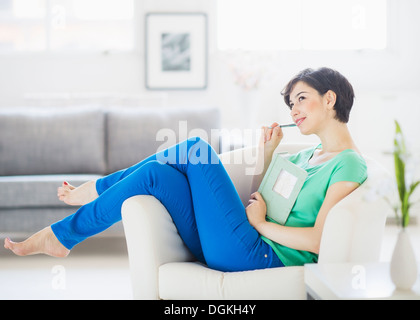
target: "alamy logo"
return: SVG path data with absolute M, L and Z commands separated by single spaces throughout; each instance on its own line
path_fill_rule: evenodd
M 66 288 L 66 271 L 64 266 L 60 265 L 56 265 L 51 269 L 51 274 L 52 272 L 53 276 L 51 284 L 53 290 L 65 290 Z
M 354 276 L 352 278 L 352 288 L 355 290 L 365 290 L 366 288 L 366 269 L 364 266 L 360 265 L 355 265 L 352 267 L 352 271 L 351 271 Z
M 162 142 L 156 152 L 158 155 L 158 160 L 164 163 L 178 163 L 185 164 L 188 159 L 176 158 L 181 156 L 179 152 L 178 156 L 175 149 L 171 148 L 178 143 L 192 137 L 199 137 L 213 146 L 216 146 L 228 144 L 227 150 L 231 149 L 229 145 L 232 141 L 240 142 L 240 147 L 247 146 L 257 146 L 261 134 L 261 130 L 242 129 L 210 129 L 210 136 L 207 130 L 196 128 L 189 130 L 187 121 L 179 121 L 178 133 L 171 128 L 164 128 L 158 131 L 156 135 L 156 141 Z M 252 175 L 261 173 L 255 166 L 258 157 L 257 150 L 252 148 L 246 151 L 232 155 L 232 157 L 223 157 L 223 164 L 240 164 L 245 165 L 245 175 Z M 219 164 L 219 157 L 214 155 L 209 157 L 207 146 L 203 145 L 195 149 L 194 157 L 189 159 L 192 164 L 200 163 L 203 164 Z M 166 153 L 162 151 L 169 149 Z

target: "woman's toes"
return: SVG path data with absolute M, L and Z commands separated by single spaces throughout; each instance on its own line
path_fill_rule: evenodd
M 78 202 L 74 203 L 74 199 L 72 199 L 73 197 L 71 194 L 71 192 L 77 188 L 73 186 L 68 183 L 69 182 L 64 181 L 62 184 L 62 186 L 58 187 L 57 191 L 57 195 L 59 200 L 64 202 L 69 205 L 78 205 Z
M 10 239 L 11 238 L 6 238 L 4 242 L 4 248 L 11 250 L 13 245 Z
M 61 244 L 55 236 L 50 226 L 40 231 L 35 234 L 26 240 L 22 242 L 14 242 L 7 238 L 6 237 L 4 247 L 12 251 L 17 255 L 22 256 L 36 254 L 40 254 L 40 253 L 56 257 L 65 257 L 71 252 Z
M 10 250 L 17 255 L 20 256 L 26 255 L 25 248 L 22 244 L 11 241 L 10 238 L 6 238 L 4 244 L 4 248 Z
M 73 190 L 77 187 L 75 187 L 67 182 L 68 181 L 64 181 L 63 183 L 63 187 L 69 190 Z

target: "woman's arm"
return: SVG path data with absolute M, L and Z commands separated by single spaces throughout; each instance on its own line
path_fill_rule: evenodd
M 322 232 L 328 212 L 342 199 L 356 189 L 359 185 L 358 183 L 345 181 L 335 183 L 328 188 L 325 199 L 318 214 L 314 227 L 288 227 L 265 221 L 266 211 L 266 205 L 261 195 L 257 192 L 253 194 L 246 209 L 247 216 L 252 226 L 262 235 L 271 240 L 287 247 L 299 250 L 309 251 L 318 254 L 321 240 Z
M 268 168 L 271 162 L 273 154 L 283 137 L 283 133 L 281 129 L 277 123 L 273 123 L 270 127 L 261 127 L 261 135 L 258 147 L 257 154 L 256 170 L 252 180 L 252 184 L 251 188 L 252 192 L 257 191 Z

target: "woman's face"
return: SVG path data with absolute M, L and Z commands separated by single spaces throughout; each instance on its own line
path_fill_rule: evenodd
M 324 96 L 320 95 L 317 90 L 311 87 L 304 82 L 301 81 L 296 83 L 290 95 L 290 99 L 291 117 L 301 131 L 301 133 L 307 135 L 316 133 L 326 125 L 327 121 L 331 119 L 331 105 L 327 100 L 327 96 L 331 91 L 327 92 Z

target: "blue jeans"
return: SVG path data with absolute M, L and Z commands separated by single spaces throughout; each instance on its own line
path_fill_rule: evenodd
M 152 156 L 127 169 L 119 171 L 97 180 L 96 187 L 99 197 L 95 200 L 83 206 L 74 214 L 52 225 L 52 229 L 57 238 L 68 250 L 85 239 L 106 229 L 116 222 L 121 221 L 121 207 L 125 200 L 136 195 L 152 195 L 164 205 L 170 214 L 183 241 L 197 259 L 212 268 L 223 271 L 239 271 L 284 266 L 269 245 L 263 241 L 257 231 L 250 225 L 243 205 L 230 178 L 215 152 L 208 143 L 198 138 L 192 138 Z

